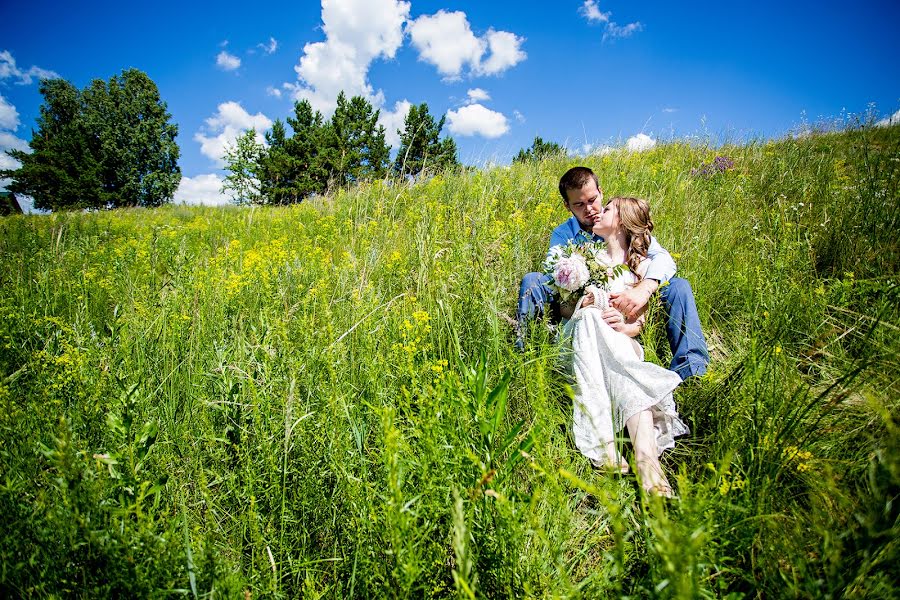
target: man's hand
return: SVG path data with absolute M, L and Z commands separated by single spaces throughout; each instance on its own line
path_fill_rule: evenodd
M 659 282 L 652 279 L 644 279 L 636 286 L 624 292 L 611 294 L 610 299 L 612 306 L 619 310 L 622 314 L 633 319 L 637 317 L 647 306 L 652 295 L 659 286 Z

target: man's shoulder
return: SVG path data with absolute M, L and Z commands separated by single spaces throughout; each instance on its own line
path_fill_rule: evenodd
M 580 229 L 574 217 L 571 217 L 555 228 L 552 233 L 551 240 L 560 243 L 564 243 L 573 239 L 578 233 Z

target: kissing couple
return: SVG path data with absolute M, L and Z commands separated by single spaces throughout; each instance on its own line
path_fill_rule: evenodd
M 672 391 L 685 379 L 705 374 L 709 358 L 691 286 L 684 278 L 675 277 L 676 265 L 671 255 L 651 235 L 654 226 L 646 200 L 620 196 L 605 201 L 598 179 L 591 169 L 582 166 L 569 169 L 559 181 L 559 192 L 571 217 L 553 231 L 543 273 L 527 273 L 521 283 L 517 313 L 519 326 L 516 348 L 523 351 L 527 324 L 541 314 L 552 320 L 562 319 L 563 338 L 571 345 L 570 364 L 574 381 L 573 431 L 576 445 L 597 469 L 625 473 L 630 469 L 616 445 L 616 434 L 627 428 L 633 447 L 635 470 L 643 491 L 668 498 L 674 494 L 658 460 L 663 450 L 674 447 L 674 437 L 689 432 L 676 410 Z M 644 360 L 643 349 L 635 340 L 643 328 L 646 311 L 654 294 L 658 294 L 665 310 L 666 330 L 672 354 L 669 370 Z

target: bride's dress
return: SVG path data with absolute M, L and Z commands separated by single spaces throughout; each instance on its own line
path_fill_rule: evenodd
M 657 441 L 658 452 L 674 447 L 674 437 L 689 433 L 688 427 L 679 419 L 672 392 L 682 380 L 677 374 L 660 366 L 643 360 L 643 349 L 629 337 L 611 328 L 602 318 L 602 309 L 609 305 L 607 292 L 594 288 L 595 303 L 585 308 L 578 308 L 564 327 L 563 334 L 572 341 L 572 365 L 575 383 L 573 431 L 577 448 L 596 464 L 607 464 L 606 447 L 624 427 L 627 419 L 644 410 L 651 410 Z M 635 283 L 637 279 L 631 271 L 625 271 L 609 284 L 610 292 L 621 292 Z

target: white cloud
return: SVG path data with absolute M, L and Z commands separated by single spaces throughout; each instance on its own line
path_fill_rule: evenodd
M 28 85 L 32 83 L 35 78 L 40 79 L 58 78 L 60 76 L 53 71 L 34 66 L 24 72 L 16 66 L 16 62 L 12 55 L 7 49 L 0 53 L 0 81 L 9 78 L 14 78 L 17 85 Z
M 441 74 L 449 78 L 457 78 L 466 64 L 478 65 L 486 49 L 486 42 L 476 37 L 470 27 L 466 14 L 460 11 L 450 12 L 440 10 L 433 15 L 423 15 L 408 24 L 408 29 L 412 43 L 419 52 L 419 59 L 434 65 Z
M 468 104 L 490 100 L 490 96 L 488 92 L 480 88 L 475 88 L 467 90 L 467 98 L 466 102 Z
M 879 127 L 888 127 L 896 125 L 900 125 L 900 109 L 892 115 L 881 120 L 877 121 L 875 125 Z
M 399 148 L 400 140 L 400 135 L 397 131 L 403 129 L 405 119 L 411 107 L 411 103 L 405 99 L 395 103 L 393 111 L 389 111 L 384 108 L 380 109 L 378 124 L 385 126 L 385 141 L 395 149 Z
M 500 73 L 517 64 L 527 57 L 526 53 L 520 49 L 525 39 L 509 32 L 491 30 L 486 33 L 490 56 L 474 70 L 479 74 L 491 75 Z
M 13 131 L 17 129 L 19 125 L 19 117 L 15 106 L 8 102 L 4 96 L 0 95 L 0 129 Z
M 241 60 L 236 56 L 231 54 L 224 50 L 222 50 L 217 56 L 216 61 L 216 65 L 221 69 L 225 71 L 231 71 L 235 70 L 241 66 Z
M 19 161 L 6 154 L 6 151 L 14 149 L 26 152 L 32 152 L 26 141 L 15 136 L 12 132 L 18 128 L 19 124 L 18 113 L 14 105 L 9 102 L 0 94 L 0 169 L 17 169 L 22 165 Z M 0 188 L 5 189 L 10 182 L 9 178 L 0 179 Z
M 260 43 L 256 46 L 261 49 L 265 53 L 270 55 L 277 51 L 278 45 L 278 41 L 274 37 L 270 37 L 268 43 Z
M 266 90 L 267 95 L 269 95 L 277 98 L 281 98 L 282 96 L 282 91 L 278 88 L 276 88 L 272 86 L 268 86 Z
M 344 91 L 347 96 L 364 96 L 378 109 L 384 104 L 384 96 L 381 91 L 375 92 L 367 78 L 370 63 L 378 58 L 393 59 L 403 40 L 403 25 L 409 16 L 410 4 L 399 0 L 322 0 L 322 28 L 326 37 L 324 42 L 307 43 L 304 47 L 304 52 L 295 68 L 298 78 L 297 84 L 285 84 L 295 100 L 307 99 L 315 110 L 320 110 L 327 118 L 334 110 L 338 93 Z
M 678 111 L 678 109 L 673 107 L 665 107 L 667 108 L 663 108 L 662 111 L 664 113 L 673 113 Z
M 221 205 L 230 203 L 230 198 L 221 192 L 223 181 L 217 174 L 203 174 L 192 177 L 183 177 L 174 195 L 174 202 L 178 204 L 199 205 Z
M 219 104 L 217 113 L 206 120 L 206 133 L 198 132 L 193 139 L 201 144 L 201 153 L 213 160 L 218 167 L 224 167 L 224 157 L 226 148 L 234 144 L 236 139 L 248 129 L 256 130 L 256 141 L 261 144 L 265 143 L 263 132 L 272 127 L 272 121 L 261 112 L 251 116 L 238 102 L 231 101 Z
M 612 12 L 601 12 L 598 6 L 596 0 L 586 0 L 578 11 L 592 24 L 601 24 L 605 26 L 602 41 L 612 40 L 629 37 L 635 33 L 643 30 L 643 25 L 639 22 L 635 22 L 629 23 L 623 26 L 611 20 Z
M 455 111 L 451 110 L 447 112 L 448 129 L 452 133 L 463 136 L 479 135 L 488 138 L 495 138 L 501 136 L 509 131 L 508 120 L 503 114 L 486 108 L 479 104 L 470 104 Z
M 635 22 L 622 26 L 621 26 L 614 22 L 609 22 L 606 30 L 603 36 L 603 40 L 625 38 L 630 37 L 633 33 L 643 31 L 643 25 L 639 22 Z
M 609 154 L 615 150 L 613 146 L 602 144 L 597 145 L 589 143 L 582 144 L 582 154 L 586 156 L 604 156 Z
M 8 132 L 0 132 L 0 152 L 3 152 L 5 157 L 5 151 L 13 149 L 19 150 L 27 152 L 31 152 L 28 142 Z
M 5 132 L 0 132 L 0 169 L 17 169 L 22 165 L 19 161 L 6 154 L 6 150 L 16 149 L 28 152 L 32 152 L 26 141 L 19 138 L 11 133 Z M 6 177 L 0 180 L 0 189 L 5 189 L 11 180 Z
M 651 149 L 655 146 L 657 142 L 649 136 L 643 133 L 639 133 L 629 138 L 626 142 L 626 150 L 634 152 L 640 152 Z
M 524 123 L 526 120 L 525 116 L 519 111 L 514 109 L 513 114 L 514 118 L 520 123 Z
M 597 22 L 604 23 L 608 22 L 611 15 L 609 12 L 605 13 L 600 11 L 595 0 L 586 0 L 579 11 L 582 15 L 586 17 L 589 22 Z
M 490 29 L 483 37 L 477 37 L 472 31 L 465 13 L 460 11 L 448 12 L 442 9 L 433 15 L 423 15 L 407 24 L 413 46 L 419 51 L 419 59 L 435 66 L 440 74 L 449 79 L 458 79 L 467 65 L 473 75 L 493 75 L 504 71 L 525 59 L 527 55 L 520 48 L 525 39 L 512 33 Z M 490 53 L 484 61 L 486 52 Z

